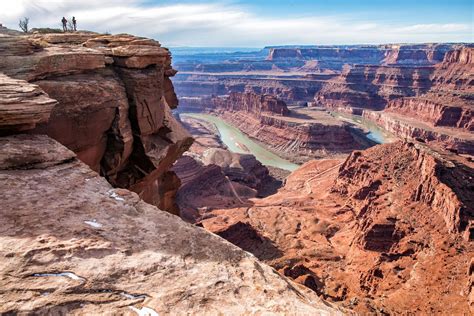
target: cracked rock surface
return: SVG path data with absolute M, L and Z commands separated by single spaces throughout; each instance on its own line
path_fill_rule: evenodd
M 245 251 L 202 229 L 188 224 L 176 217 L 142 201 L 137 194 L 124 189 L 113 189 L 107 181 L 76 158 L 73 152 L 44 135 L 18 135 L 0 138 L 0 192 L 4 196 L 0 213 L 0 313 L 71 314 L 89 314 L 116 313 L 133 315 L 140 311 L 162 315 L 246 315 L 253 314 L 310 315 L 326 315 L 342 313 L 317 297 L 315 293 L 286 279 Z

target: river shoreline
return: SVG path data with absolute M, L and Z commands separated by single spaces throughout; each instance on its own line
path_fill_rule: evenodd
M 213 123 L 219 134 L 221 140 L 227 147 L 232 152 L 243 154 L 252 154 L 264 165 L 273 167 L 289 171 L 293 171 L 300 167 L 300 165 L 285 159 L 269 150 L 238 129 L 221 118 L 210 114 L 202 113 L 180 113 L 180 116 L 187 116 L 193 118 L 202 120 Z
M 346 157 L 349 153 L 323 153 L 319 154 L 315 153 L 311 156 L 296 155 L 277 150 L 271 146 L 245 133 L 224 118 L 212 113 L 192 112 L 182 112 L 180 115 L 192 117 L 212 124 L 218 134 L 221 141 L 230 151 L 243 154 L 253 154 L 262 164 L 290 171 L 294 171 L 302 164 L 312 159 L 326 159 L 331 158 L 338 159 Z M 337 112 L 331 112 L 331 115 L 341 121 L 348 123 L 352 126 L 352 133 L 354 137 L 358 137 L 361 142 L 367 143 L 369 147 L 379 144 L 394 141 L 394 136 L 383 130 L 373 122 L 368 122 L 364 118 L 357 116 L 352 116 Z M 271 162 L 266 161 L 270 154 L 277 161 Z M 247 142 L 252 143 L 252 151 L 246 144 Z M 232 135 L 239 135 L 237 138 Z M 255 155 L 254 150 L 259 154 Z M 224 135 L 221 134 L 225 130 Z
M 387 131 L 383 129 L 374 122 L 367 119 L 360 115 L 356 115 L 338 112 L 330 112 L 334 117 L 354 125 L 363 130 L 366 138 L 378 144 L 390 143 L 396 140 L 396 137 Z

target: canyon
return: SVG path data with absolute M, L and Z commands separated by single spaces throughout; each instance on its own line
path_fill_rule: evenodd
M 99 313 L 180 315 L 265 314 L 294 315 L 390 314 L 466 314 L 474 312 L 474 141 L 473 104 L 474 47 L 470 44 L 410 44 L 266 47 L 262 50 L 218 53 L 181 48 L 166 49 L 156 40 L 124 34 L 111 35 L 88 32 L 20 35 L 0 31 L 0 189 L 4 198 L 0 216 L 4 224 L 0 229 L 0 314 L 70 314 Z
M 180 116 L 196 113 L 194 124 L 210 125 L 203 134 L 189 129 L 197 140 L 212 135 L 219 141 L 219 132 L 212 129 L 212 123 L 221 120 L 235 127 L 273 153 L 303 165 L 286 177 L 277 193 L 263 197 L 253 196 L 237 185 L 234 193 L 229 189 L 223 194 L 214 190 L 205 198 L 211 202 L 197 205 L 193 222 L 250 252 L 288 277 L 316 292 L 321 298 L 362 314 L 465 314 L 473 311 L 472 261 L 473 185 L 473 77 L 472 44 L 398 45 L 319 47 L 282 47 L 266 48 L 261 51 L 220 55 L 179 56 L 175 65 L 182 73 L 175 78 L 176 91 L 181 101 Z M 376 141 L 370 137 L 373 124 L 384 137 Z M 196 177 L 195 193 L 204 179 Z M 192 209 L 192 201 L 188 200 L 185 207 Z M 194 159 L 204 161 L 198 153 Z
M 346 154 L 355 149 L 367 148 L 374 144 L 363 136 L 364 131 L 353 125 L 334 118 L 328 111 L 321 109 L 308 109 L 304 107 L 293 107 L 289 109 L 285 102 L 273 96 L 267 95 L 260 95 L 253 92 L 238 93 L 233 91 L 230 95 L 207 98 L 183 98 L 181 111 L 202 112 L 208 112 L 216 115 L 245 133 L 253 139 L 265 145 L 267 149 L 282 157 L 296 163 L 302 163 L 312 158 Z
M 306 115 L 319 110 L 359 115 L 369 119 L 394 136 L 412 141 L 420 140 L 464 154 L 472 155 L 473 141 L 472 131 L 473 119 L 473 61 L 474 47 L 470 44 L 400 44 L 394 45 L 287 47 L 266 48 L 251 54 L 235 53 L 235 55 L 226 55 L 227 60 L 222 61 L 223 56 L 216 54 L 216 59 L 220 62 L 221 68 L 212 67 L 206 68 L 207 64 L 214 65 L 208 56 L 178 56 L 177 69 L 183 71 L 175 78 L 176 91 L 183 101 L 182 111 L 215 111 L 222 102 L 213 101 L 218 97 L 229 96 L 229 102 L 242 105 L 242 110 L 232 107 L 232 117 L 222 117 L 236 125 L 249 121 L 250 125 L 254 123 L 251 118 L 235 116 L 245 115 L 245 101 L 236 102 L 234 94 L 245 94 L 270 95 L 287 104 L 290 114 L 299 115 L 303 106 Z M 358 131 L 354 141 L 347 137 L 352 147 L 342 144 L 330 151 L 336 154 L 367 147 L 371 144 L 360 144 L 361 137 Z M 279 142 L 284 143 L 285 139 L 276 133 L 271 140 L 264 140 L 270 147 Z M 330 134 L 334 128 L 322 118 L 318 120 Z M 274 119 L 259 121 L 264 126 L 275 126 Z M 282 126 L 280 134 L 291 135 L 291 128 Z M 319 158 L 317 147 L 311 149 L 310 157 Z M 255 132 L 245 127 L 249 134 L 255 136 Z M 278 153 L 284 156 L 286 151 L 283 147 Z
M 263 199 L 252 199 L 250 205 L 209 209 L 200 222 L 201 225 L 241 247 L 276 268 L 279 272 L 312 289 L 322 297 L 363 314 L 443 313 L 464 314 L 473 307 L 472 276 L 472 234 L 474 196 L 472 192 L 474 164 L 450 152 L 443 153 L 435 152 L 425 145 L 397 142 L 376 146 L 364 151 L 355 151 L 345 159 L 312 160 L 290 175 L 284 187 L 276 194 Z
M 169 77 L 174 75 L 169 51 L 153 40 L 123 34 L 107 35 L 92 33 L 60 34 L 0 35 L 0 189 L 3 199 L 0 215 L 2 223 L 0 239 L 0 314 L 92 314 L 115 313 L 127 315 L 232 314 L 274 313 L 291 315 L 310 314 L 342 314 L 344 310 L 322 300 L 312 291 L 279 274 L 250 254 L 199 227 L 186 223 L 177 216 L 176 194 L 181 182 L 171 167 L 192 144 L 193 139 L 170 112 L 178 103 Z

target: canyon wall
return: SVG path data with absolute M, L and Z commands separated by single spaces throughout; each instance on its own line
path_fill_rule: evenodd
M 444 53 L 425 51 L 422 58 L 416 54 L 410 58 L 405 55 L 404 62 L 400 62 L 399 51 L 393 49 L 387 52 L 387 59 L 381 65 L 357 64 L 344 70 L 339 77 L 329 80 L 315 97 L 315 101 L 327 107 L 337 107 L 342 105 L 350 107 L 356 107 L 380 110 L 390 105 L 392 101 L 398 102 L 400 98 L 424 96 L 426 98 L 430 98 L 434 101 L 448 101 L 444 105 L 457 107 L 465 105 L 468 96 L 459 94 L 459 92 L 472 93 L 472 74 L 473 70 L 471 54 L 474 48 L 462 46 L 458 48 L 455 47 L 448 51 L 443 50 Z M 451 100 L 447 98 L 457 98 L 457 100 Z
M 259 116 L 264 113 L 275 114 L 284 116 L 290 114 L 286 104 L 282 101 L 275 97 L 270 95 L 261 95 L 253 93 L 231 93 L 227 98 L 212 98 L 213 103 L 212 107 L 221 110 L 233 112 L 234 111 L 240 111 L 253 114 Z
M 295 59 L 316 60 L 321 63 L 326 63 L 327 65 L 338 64 L 341 66 L 345 64 L 373 64 L 377 65 L 384 64 L 416 64 L 420 65 L 427 64 L 434 64 L 442 61 L 446 53 L 453 48 L 453 44 L 386 44 L 384 45 L 350 45 L 291 48 L 271 48 L 268 55 L 267 60 Z
M 430 88 L 431 84 L 429 76 L 433 69 L 426 66 L 421 67 L 399 66 L 354 65 L 356 66 L 345 69 L 338 78 L 328 81 L 319 92 L 315 95 L 315 102 L 323 106 L 331 108 L 338 107 L 348 107 L 365 108 L 377 110 L 381 110 L 385 108 L 388 102 L 394 99 L 407 96 L 413 96 L 426 91 Z
M 363 117 L 375 122 L 385 130 L 403 139 L 411 141 L 418 141 L 442 148 L 448 149 L 459 154 L 463 154 L 474 155 L 474 135 L 471 131 L 467 131 L 450 128 L 435 128 L 422 122 L 414 117 L 408 117 L 394 113 L 383 111 L 371 111 L 363 110 Z M 470 119 L 472 120 L 472 115 Z
M 213 95 L 228 95 L 233 92 L 240 92 L 251 91 L 260 94 L 267 94 L 275 96 L 287 103 L 292 104 L 306 104 L 306 102 L 313 101 L 315 95 L 322 87 L 325 81 L 336 76 L 335 74 L 322 74 L 318 73 L 309 75 L 297 79 L 271 76 L 239 74 L 228 75 L 208 74 L 178 74 L 174 80 L 176 91 L 180 97 L 209 97 Z
M 412 57 L 413 61 L 400 63 L 399 57 L 395 58 L 393 51 L 387 56 L 388 66 L 358 65 L 347 69 L 337 78 L 328 81 L 315 96 L 315 104 L 339 110 L 344 109 L 364 109 L 364 116 L 373 120 L 393 134 L 402 138 L 415 139 L 427 142 L 433 142 L 440 146 L 453 149 L 461 153 L 472 154 L 474 137 L 472 134 L 474 122 L 473 114 L 474 108 L 473 89 L 474 71 L 474 64 L 473 59 L 474 47 L 459 45 L 441 54 L 435 50 L 416 54 Z M 439 62 L 428 66 L 421 66 L 416 61 L 417 56 L 430 62 Z
M 181 111 L 210 112 L 220 117 L 276 153 L 298 163 L 303 162 L 312 157 L 334 154 L 347 153 L 353 150 L 368 147 L 369 143 L 365 143 L 360 139 L 355 137 L 351 126 L 335 119 L 324 111 L 305 113 L 295 110 L 289 110 L 285 103 L 273 96 L 256 94 L 251 92 L 233 93 L 227 96 L 208 98 L 195 98 L 191 97 L 183 99 Z
M 472 245 L 474 217 L 472 183 L 474 166 L 471 161 L 449 152 L 436 151 L 424 145 L 397 142 L 373 147 L 364 151 L 355 151 L 345 160 L 326 159 L 308 162 L 288 177 L 285 186 L 275 195 L 259 200 L 250 206 L 210 210 L 202 216 L 201 225 L 236 244 L 272 265 L 283 274 L 310 288 L 324 298 L 363 313 L 392 314 L 404 313 L 461 314 L 468 313 L 474 306 L 472 287 L 472 257 L 474 250 Z
M 338 71 L 342 70 L 344 65 L 364 62 L 368 64 L 379 64 L 383 59 L 386 51 L 376 46 L 335 47 L 330 46 L 326 47 L 305 48 L 274 48 L 270 50 L 267 60 L 276 62 L 284 60 L 294 60 L 304 61 L 313 60 L 317 61 L 318 69 L 328 69 Z
M 204 67 L 210 57 L 202 62 L 204 68 L 200 70 L 189 68 L 177 78 L 176 83 L 178 94 L 185 97 L 197 97 L 204 98 L 206 103 L 215 96 L 229 95 L 234 92 L 242 93 L 249 92 L 265 95 L 273 95 L 292 106 L 324 107 L 332 111 L 362 115 L 363 111 L 376 111 L 381 113 L 365 115 L 382 126 L 390 126 L 389 131 L 399 138 L 432 142 L 440 146 L 457 150 L 461 153 L 472 153 L 468 148 L 472 143 L 473 117 L 473 44 L 387 44 L 380 45 L 296 46 L 269 47 L 259 52 L 251 53 L 252 58 L 246 58 L 241 55 L 220 56 L 223 69 L 219 72 L 207 72 Z M 226 57 L 233 66 L 239 63 L 245 64 L 247 68 L 238 70 L 227 69 Z M 268 51 L 265 67 L 261 68 L 263 51 Z M 194 100 L 193 111 L 199 108 Z M 184 62 L 180 67 L 188 65 Z
M 285 177 L 289 172 L 262 165 L 253 155 L 235 153 L 228 150 L 226 145 L 221 141 L 218 130 L 212 123 L 185 115 L 180 115 L 179 118 L 182 123 L 192 134 L 195 140 L 187 153 L 174 164 L 172 170 L 176 172 L 182 184 L 177 194 L 177 202 L 180 208 L 180 217 L 187 221 L 194 222 L 209 209 L 225 206 L 250 205 L 252 198 L 268 196 L 276 192 L 282 183 L 282 173 Z
M 291 315 L 330 314 L 341 315 L 346 312 L 323 301 L 309 290 L 280 275 L 248 253 L 213 235 L 143 201 L 139 196 L 159 198 L 159 204 L 172 211 L 173 193 L 179 183 L 169 167 L 191 143 L 189 136 L 168 112 L 177 104 L 169 77 L 175 72 L 169 67 L 170 54 L 155 41 L 124 35 L 115 36 L 79 33 L 41 36 L 0 37 L 1 71 L 13 76 L 0 75 L 0 191 L 3 198 L 0 214 L 0 289 L 0 314 L 98 314 L 177 315 L 281 313 Z M 124 182 L 140 194 L 115 186 Z M 66 144 L 69 149 L 51 137 L 55 137 Z
M 361 115 L 405 141 L 377 146 L 364 151 L 355 151 L 346 159 L 327 159 L 308 162 L 291 174 L 277 194 L 261 199 L 247 199 L 244 204 L 227 202 L 224 207 L 199 208 L 198 224 L 257 256 L 285 275 L 313 290 L 322 297 L 365 314 L 466 314 L 473 311 L 474 303 L 473 279 L 474 197 L 472 189 L 474 144 L 473 124 L 474 50 L 471 44 L 406 44 L 357 47 L 270 48 L 268 62 L 287 62 L 288 69 L 274 68 L 271 74 L 256 70 L 222 74 L 186 73 L 179 94 L 197 96 L 189 102 L 189 109 L 195 111 L 214 109 L 215 113 L 255 138 L 275 145 L 279 154 L 298 148 L 292 155 L 302 155 L 310 140 L 307 134 L 314 134 L 316 142 L 323 139 L 334 144 L 347 138 L 340 134 L 335 137 L 321 132 L 331 130 L 328 123 L 318 132 L 308 113 L 322 113 L 321 108 Z M 239 110 L 238 94 L 227 100 L 225 95 L 218 98 L 212 95 L 230 94 L 230 87 L 239 93 L 266 93 L 282 98 L 290 106 L 304 100 L 310 107 L 305 109 L 289 106 L 289 114 L 248 113 L 248 105 Z M 220 84 L 211 94 L 208 90 L 193 90 L 193 86 L 208 87 Z M 307 98 L 312 92 L 314 97 L 311 103 Z M 293 137 L 303 142 L 290 142 Z
M 419 97 L 411 98 L 407 97 L 394 100 L 387 104 L 385 112 L 397 113 L 409 117 L 416 117 L 431 126 L 439 126 L 452 127 L 466 130 L 467 131 L 474 131 L 474 124 L 472 110 L 467 107 L 461 107 L 451 106 L 449 100 L 446 100 L 448 102 L 443 102 L 444 100 L 436 100 L 432 98 L 427 98 Z
M 236 53 L 224 56 L 216 55 L 215 58 L 222 59 L 218 65 L 223 68 L 219 71 L 206 70 L 206 65 L 212 64 L 212 55 L 201 61 L 189 57 L 190 61 L 179 63 L 179 69 L 183 69 L 183 73 L 176 78 L 177 91 L 180 96 L 201 96 L 220 95 L 251 90 L 258 93 L 275 95 L 288 103 L 307 102 L 314 98 L 329 105 L 340 100 L 347 102 L 348 106 L 382 109 L 393 97 L 412 96 L 431 88 L 429 77 L 436 65 L 442 63 L 445 58 L 453 60 L 452 53 L 457 50 L 469 49 L 470 45 L 456 44 L 389 44 L 385 45 L 353 45 L 301 47 L 269 47 L 265 67 L 262 66 L 261 54 L 257 52 L 251 54 L 252 59 Z M 247 66 L 240 69 L 234 67 L 239 64 Z M 192 64 L 201 68 L 193 68 Z
M 171 56 L 169 51 L 153 40 L 126 35 L 111 36 L 84 33 L 0 37 L 0 71 L 8 76 L 34 84 L 56 101 L 48 121 L 39 118 L 35 128 L 30 133 L 46 134 L 73 150 L 81 160 L 106 177 L 111 184 L 117 187 L 128 188 L 138 193 L 144 200 L 172 213 L 179 213 L 173 198 L 179 186 L 179 179 L 169 169 L 176 160 L 192 144 L 192 138 L 172 116 L 171 111 L 178 103 L 170 78 L 177 72 L 171 68 Z

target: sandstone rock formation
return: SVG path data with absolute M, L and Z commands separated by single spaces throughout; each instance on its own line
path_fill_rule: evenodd
M 203 216 L 201 223 L 205 228 L 214 232 L 254 254 L 286 275 L 307 286 L 326 299 L 339 302 L 362 313 L 396 314 L 400 313 L 461 314 L 472 312 L 472 270 L 471 259 L 474 253 L 473 245 L 474 195 L 472 189 L 474 164 L 466 159 L 448 152 L 435 151 L 424 145 L 416 145 L 397 142 L 373 147 L 365 151 L 355 151 L 345 160 L 321 160 L 308 162 L 289 177 L 284 188 L 275 195 L 260 200 L 252 199 L 253 205 L 231 209 L 213 210 Z
M 180 210 L 180 216 L 187 221 L 194 222 L 204 214 L 213 208 L 232 207 L 239 205 L 251 205 L 250 198 L 266 196 L 275 193 L 282 183 L 281 171 L 286 176 L 288 172 L 275 168 L 270 171 L 267 167 L 262 165 L 253 155 L 233 153 L 220 141 L 218 134 L 213 125 L 204 121 L 187 116 L 179 117 L 184 125 L 193 135 L 195 141 L 187 153 L 174 164 L 172 169 L 180 179 L 181 185 L 176 197 Z
M 347 107 L 355 107 L 379 110 L 383 110 L 389 101 L 399 97 L 412 96 L 422 92 L 426 92 L 430 87 L 431 83 L 428 79 L 433 67 L 423 66 L 412 66 L 414 67 L 396 65 L 390 66 L 366 65 L 362 65 L 345 68 L 339 77 L 328 81 L 316 95 L 315 100 L 317 103 L 330 108 Z
M 217 149 L 211 148 L 204 153 L 202 161 L 206 165 L 214 164 L 220 166 L 229 179 L 243 184 L 258 191 L 264 187 L 266 181 L 269 181 L 269 170 L 261 164 L 253 155 L 237 154 L 224 149 Z
M 270 49 L 267 60 L 294 59 L 317 60 L 324 68 L 337 67 L 341 68 L 345 64 L 383 64 L 392 65 L 397 64 L 401 65 L 406 64 L 411 64 L 426 65 L 435 64 L 442 61 L 447 51 L 449 51 L 454 46 L 450 44 L 389 44 L 385 45 L 364 45 L 329 46 L 284 48 L 278 47 Z
M 203 102 L 209 106 L 209 98 L 214 95 L 250 92 L 275 96 L 291 105 L 322 106 L 334 111 L 361 115 L 364 108 L 367 112 L 373 110 L 381 113 L 365 115 L 402 139 L 420 139 L 466 154 L 471 154 L 473 115 L 472 84 L 473 80 L 472 55 L 473 48 L 471 44 L 388 44 L 384 45 L 356 45 L 292 47 L 269 47 L 259 52 L 254 52 L 251 59 L 236 54 L 225 57 L 216 54 L 218 60 L 224 59 L 220 69 L 208 70 L 207 65 L 215 62 L 208 56 L 202 60 L 180 63 L 179 67 L 186 71 L 177 77 L 177 92 L 184 97 L 203 97 Z M 183 110 L 194 110 L 198 108 L 196 100 L 184 101 Z M 201 65 L 199 69 L 191 67 L 197 64 Z M 263 52 L 269 53 L 264 61 Z
M 270 95 L 261 95 L 253 93 L 231 93 L 226 99 L 215 98 L 213 99 L 214 107 L 220 109 L 227 111 L 241 111 L 253 114 L 259 116 L 263 113 L 279 114 L 283 116 L 290 114 L 286 104 L 282 101 L 275 97 Z
M 276 96 L 289 104 L 310 102 L 324 86 L 326 82 L 331 80 L 350 66 L 358 65 L 407 67 L 424 67 L 433 65 L 442 61 L 447 52 L 459 46 L 451 44 L 412 44 L 395 45 L 351 45 L 329 46 L 295 47 L 267 47 L 260 51 L 243 54 L 238 52 L 220 55 L 188 56 L 177 62 L 177 67 L 181 72 L 177 77 L 175 81 L 176 88 L 180 96 L 199 96 L 224 95 L 234 92 L 242 92 L 250 90 L 260 94 L 268 94 Z
M 318 72 L 314 73 L 312 69 L 301 69 L 301 73 L 296 80 L 293 78 L 288 78 L 284 74 L 274 73 L 273 72 L 269 75 L 262 75 L 258 73 L 249 75 L 245 74 L 237 73 L 230 75 L 226 73 L 222 74 L 183 73 L 179 72 L 174 81 L 177 94 L 181 97 L 199 97 L 217 95 L 228 95 L 234 92 L 242 93 L 247 91 L 251 91 L 258 94 L 266 94 L 274 96 L 289 104 L 305 104 L 310 101 L 313 101 L 315 95 L 322 87 L 326 81 L 337 76 L 333 73 L 322 73 Z
M 335 108 L 365 108 L 385 111 L 374 113 L 367 111 L 365 116 L 375 121 L 392 133 L 403 138 L 414 139 L 421 139 L 427 142 L 434 142 L 446 148 L 450 148 L 462 153 L 472 154 L 473 140 L 472 132 L 474 104 L 472 99 L 474 74 L 472 57 L 474 48 L 466 46 L 460 46 L 450 50 L 434 51 L 420 51 L 409 57 L 404 54 L 401 58 L 400 51 L 391 51 L 385 61 L 389 66 L 359 65 L 346 69 L 339 78 L 328 81 L 315 97 L 316 103 Z M 421 66 L 417 60 L 425 60 L 429 66 Z
M 2 224 L 0 228 L 0 314 L 101 314 L 107 313 L 129 315 L 215 315 L 228 314 L 243 315 L 265 313 L 288 315 L 314 315 L 343 314 L 320 299 L 314 293 L 289 281 L 251 255 L 200 228 L 185 223 L 180 219 L 142 201 L 136 193 L 123 189 L 114 189 L 107 181 L 76 158 L 74 153 L 45 135 L 17 135 L 0 138 L 0 191 L 4 197 L 0 214 Z
M 278 154 L 298 163 L 303 162 L 311 158 L 333 154 L 348 153 L 352 150 L 369 147 L 369 143 L 363 141 L 353 135 L 356 131 L 349 125 L 334 118 L 324 111 L 309 111 L 303 108 L 294 108 L 290 112 L 285 103 L 274 97 L 257 95 L 252 92 L 234 93 L 227 97 L 216 97 L 209 100 L 204 98 L 202 109 L 214 113 L 256 140 L 262 143 L 271 150 Z
M 192 138 L 171 115 L 171 109 L 177 107 L 177 99 L 169 78 L 177 72 L 171 68 L 171 57 L 169 51 L 153 40 L 126 35 L 102 35 L 91 33 L 75 33 L 71 34 L 36 34 L 28 36 L 0 36 L 0 71 L 11 77 L 25 80 L 38 86 L 30 85 L 31 94 L 37 93 L 37 104 L 45 103 L 46 111 L 46 101 L 40 99 L 45 92 L 58 102 L 52 110 L 48 123 L 40 115 L 36 119 L 42 122 L 30 133 L 44 133 L 57 140 L 75 152 L 81 160 L 106 177 L 113 186 L 132 189 L 144 200 L 173 213 L 179 213 L 173 198 L 179 186 L 179 179 L 169 170 L 172 165 L 191 144 Z
M 332 111 L 361 115 L 375 122 L 398 137 L 417 144 L 398 143 L 378 146 L 363 152 L 355 152 L 346 159 L 327 159 L 308 163 L 287 178 L 285 187 L 276 194 L 263 199 L 251 198 L 243 205 L 227 203 L 220 208 L 214 204 L 209 208 L 202 206 L 199 211 L 200 224 L 275 267 L 283 274 L 310 288 L 323 297 L 363 313 L 394 314 L 404 313 L 427 314 L 468 314 L 473 303 L 472 229 L 474 197 L 472 193 L 473 159 L 463 154 L 473 154 L 472 44 L 403 44 L 360 47 L 278 47 L 269 49 L 269 57 L 263 63 L 255 54 L 254 61 L 244 58 L 231 60 L 218 66 L 208 59 L 200 61 L 199 69 L 183 62 L 179 67 L 189 67 L 177 79 L 178 95 L 190 97 L 183 101 L 184 111 L 205 111 L 215 107 L 214 113 L 260 140 L 288 148 L 277 140 L 289 137 L 308 140 L 294 123 L 309 124 L 312 114 L 321 113 L 320 106 Z M 239 109 L 238 104 L 248 104 L 249 97 L 237 98 L 247 93 L 268 94 L 287 102 L 291 114 L 282 116 L 277 113 L 250 113 L 247 105 Z M 317 138 L 335 144 L 334 139 L 345 139 L 339 135 L 333 139 L 326 133 Z M 306 109 L 292 106 L 306 103 L 312 108 Z
M 51 110 L 58 103 L 52 99 L 36 85 L 27 82 L 22 80 L 15 80 L 0 73 L 0 133 L 17 132 L 32 129 L 38 124 L 46 122 L 49 118 Z
M 416 116 L 409 117 L 388 111 L 364 111 L 363 116 L 368 119 L 375 122 L 386 130 L 403 139 L 410 140 L 415 140 L 427 143 L 433 146 L 445 148 L 454 152 L 462 154 L 474 155 L 474 133 L 462 129 L 442 127 L 435 127 L 422 121 Z M 472 120 L 472 115 L 469 114 L 469 120 Z M 423 101 L 417 100 L 418 104 Z M 424 112 L 420 110 L 421 114 Z
M 184 156 L 177 161 L 173 168 L 180 180 L 181 186 L 178 191 L 176 198 L 177 203 L 180 209 L 180 216 L 185 220 L 194 223 L 205 213 L 209 210 L 217 208 L 241 206 L 250 205 L 249 199 L 257 196 L 257 190 L 251 188 L 238 182 L 230 180 L 226 175 L 220 166 L 212 164 L 206 166 L 200 161 L 189 156 Z
M 344 312 L 323 301 L 314 293 L 281 276 L 251 255 L 220 238 L 146 203 L 140 196 L 162 206 L 169 211 L 174 209 L 174 195 L 181 182 L 169 168 L 192 143 L 189 135 L 171 114 L 170 108 L 176 106 L 176 99 L 168 76 L 175 74 L 169 64 L 170 55 L 154 41 L 127 36 L 102 36 L 91 34 L 53 35 L 0 39 L 0 45 L 16 43 L 20 49 L 27 48 L 23 54 L 10 54 L 8 49 L 2 50 L 1 71 L 32 82 L 0 75 L 0 129 L 0 192 L 4 198 L 0 212 L 0 314 L 46 314 L 201 315 L 237 314 L 242 315 L 267 313 L 286 315 L 338 315 Z M 88 49 L 70 47 L 84 42 Z M 116 187 L 124 185 L 140 194 Z M 54 137 L 65 144 L 68 148 L 48 136 Z

